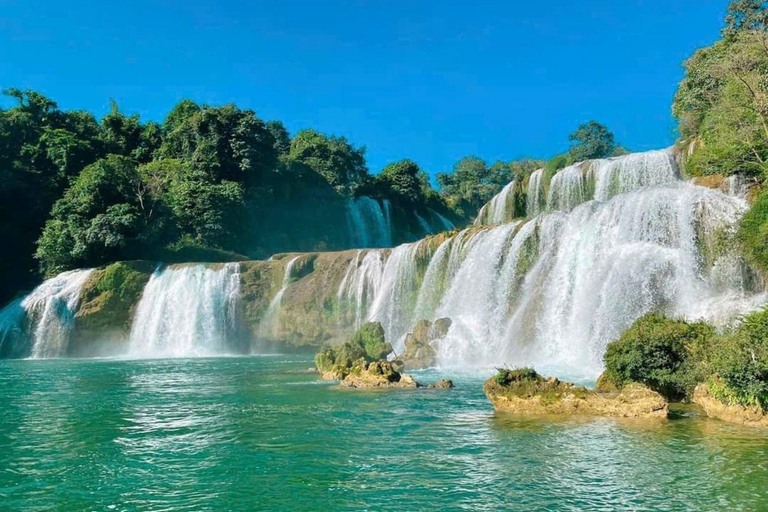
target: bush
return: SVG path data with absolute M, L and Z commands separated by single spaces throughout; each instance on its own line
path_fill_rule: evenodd
M 746 316 L 738 328 L 720 338 L 713 348 L 711 358 L 711 369 L 717 377 L 710 380 L 710 389 L 716 397 L 727 403 L 736 403 L 749 406 L 756 405 L 768 409 L 768 309 L 763 311 Z
M 684 321 L 670 319 L 660 314 L 652 313 L 640 318 L 617 340 L 608 345 L 604 358 L 606 376 L 620 388 L 631 382 L 639 382 L 658 392 L 669 400 L 678 400 L 691 396 L 693 389 L 697 383 L 703 380 L 705 369 L 703 363 L 712 331 L 710 327 L 703 323 L 688 323 Z
M 370 322 L 363 325 L 354 335 L 350 341 L 339 347 L 326 348 L 316 355 L 315 360 L 316 366 L 321 373 L 335 373 L 339 379 L 344 379 L 358 360 L 362 359 L 367 363 L 385 359 L 392 350 L 392 346 L 385 341 L 383 326 L 377 322 Z
M 351 345 L 361 348 L 365 354 L 366 358 L 370 360 L 377 360 L 386 358 L 388 354 L 392 352 L 392 348 L 390 344 L 386 342 L 384 330 L 382 326 L 379 322 L 368 322 L 361 327 L 355 334 L 350 341 Z
M 757 198 L 753 206 L 744 216 L 740 222 L 738 236 L 741 243 L 744 254 L 748 261 L 764 272 L 768 271 L 768 192 L 762 192 Z
M 519 368 L 517 369 L 498 369 L 497 373 L 494 377 L 496 383 L 502 386 L 507 386 L 516 382 L 539 382 L 545 380 L 532 368 Z

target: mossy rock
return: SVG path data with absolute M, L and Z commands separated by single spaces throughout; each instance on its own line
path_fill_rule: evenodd
M 383 328 L 379 322 L 365 324 L 354 334 L 350 341 L 339 347 L 328 347 L 320 351 L 315 358 L 315 363 L 318 370 L 324 378 L 332 380 L 344 378 L 351 373 L 364 371 L 368 363 L 384 360 L 392 350 L 391 345 L 385 341 Z
M 412 331 L 406 335 L 405 342 L 405 352 L 402 357 L 405 366 L 410 369 L 418 369 L 432 367 L 437 364 L 437 352 L 439 341 L 446 336 L 452 323 L 449 318 L 442 318 L 435 321 L 434 323 L 427 320 L 421 320 L 417 322 Z
M 668 403 L 660 394 L 641 384 L 635 383 L 628 384 L 618 393 L 599 393 L 571 383 L 561 381 L 556 378 L 544 378 L 529 367 L 512 370 L 503 369 L 484 383 L 484 392 L 492 403 L 496 411 L 521 415 L 581 415 L 640 418 L 666 418 L 668 413 Z
M 83 287 L 80 307 L 76 316 L 77 327 L 84 329 L 117 328 L 129 328 L 133 313 L 147 283 L 156 267 L 155 263 L 144 261 L 128 261 L 114 263 L 108 266 L 94 271 Z

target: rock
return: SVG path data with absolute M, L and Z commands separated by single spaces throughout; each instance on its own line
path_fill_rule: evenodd
M 617 393 L 620 391 L 617 385 L 608 377 L 607 372 L 603 372 L 599 377 L 596 382 L 595 391 L 599 393 Z
M 618 393 L 599 393 L 571 383 L 562 382 L 555 378 L 545 379 L 531 370 L 502 370 L 499 374 L 487 380 L 484 385 L 484 390 L 496 411 L 521 415 L 584 415 L 635 418 L 666 418 L 668 413 L 668 404 L 662 396 L 641 384 L 633 383 L 626 386 Z
M 449 389 L 454 387 L 452 380 L 448 379 L 440 379 L 440 380 L 433 384 L 428 385 L 428 388 L 435 389 Z
M 340 385 L 345 387 L 356 388 L 417 388 L 422 386 L 409 375 L 405 374 L 401 374 L 394 369 L 391 363 L 385 360 L 379 360 L 368 363 L 363 359 L 359 359 L 352 367 L 348 375 L 341 381 Z
M 746 406 L 738 404 L 728 404 L 720 400 L 712 394 L 708 383 L 701 383 L 694 389 L 693 402 L 697 404 L 703 408 L 708 417 L 721 420 L 727 422 L 747 426 L 768 427 L 768 413 L 759 406 Z
M 402 359 L 406 368 L 413 369 L 418 369 L 432 367 L 436 365 L 437 352 L 438 344 L 447 334 L 452 322 L 449 318 L 442 318 L 437 320 L 433 323 L 427 320 L 420 320 L 415 326 L 412 332 L 407 334 L 405 340 L 405 352 Z

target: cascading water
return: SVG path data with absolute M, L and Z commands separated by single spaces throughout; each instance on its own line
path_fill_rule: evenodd
M 50 358 L 66 356 L 75 315 L 80 302 L 82 288 L 92 274 L 91 268 L 66 272 L 45 281 L 22 300 L 13 302 L 0 312 L 0 350 L 4 353 L 25 353 L 24 346 L 32 358 Z
M 291 282 L 293 268 L 300 256 L 297 256 L 288 261 L 285 268 L 281 287 L 277 293 L 270 302 L 259 326 L 259 334 L 263 337 L 270 338 L 275 336 L 276 325 L 283 296 Z
M 158 270 L 151 277 L 145 288 L 136 310 L 130 335 L 129 354 L 134 357 L 189 357 L 221 354 L 236 351 L 234 338 L 237 332 L 237 304 L 240 293 L 239 263 L 228 263 L 215 268 L 202 265 L 191 265 L 180 267 L 169 267 Z
M 428 221 L 420 215 L 414 209 L 413 214 L 416 218 L 423 232 L 423 235 L 428 235 L 433 233 L 433 230 Z
M 448 231 L 452 230 L 456 228 L 455 224 L 447 218 L 434 210 L 430 208 L 428 210 L 433 217 L 436 217 L 443 230 Z
M 538 169 L 530 175 L 526 192 L 527 196 L 526 212 L 528 217 L 532 217 L 537 215 L 542 212 L 545 201 L 542 179 L 544 174 L 544 169 Z
M 493 227 L 467 229 L 441 243 L 422 270 L 416 260 L 421 242 L 395 247 L 381 274 L 372 276 L 366 287 L 374 296 L 358 303 L 365 319 L 381 321 L 396 351 L 401 350 L 402 335 L 418 320 L 448 317 L 454 322 L 439 348 L 439 363 L 445 366 L 533 364 L 554 372 L 593 377 L 599 372 L 605 346 L 644 313 L 655 311 L 692 320 L 704 319 L 720 326 L 765 303 L 768 298 L 745 263 L 727 247 L 747 206 L 745 200 L 680 180 L 673 155 L 668 151 L 658 151 L 590 162 L 561 170 L 549 185 L 548 214 Z M 529 183 L 528 191 L 541 189 L 541 172 Z M 543 207 L 529 196 L 530 211 L 536 212 Z
M 475 221 L 475 225 L 488 225 L 501 224 L 508 221 L 515 216 L 514 205 L 514 190 L 516 183 L 514 180 L 509 183 L 481 209 Z
M 388 200 L 384 200 L 381 205 L 378 201 L 366 196 L 359 197 L 350 199 L 347 205 L 347 217 L 351 241 L 354 246 L 362 248 L 375 247 L 391 247 L 392 243 L 391 210 L 391 206 Z
M 661 185 L 676 181 L 679 177 L 673 153 L 669 149 L 642 153 L 636 153 L 614 158 L 581 162 L 561 170 L 551 180 L 547 202 L 547 209 L 554 210 L 569 211 L 584 202 L 593 199 L 604 201 L 617 195 L 641 188 Z
M 337 300 L 341 306 L 342 320 L 352 324 L 355 328 L 359 328 L 365 320 L 368 309 L 377 295 L 380 287 L 389 251 L 374 250 L 358 251 L 347 269 L 337 292 Z

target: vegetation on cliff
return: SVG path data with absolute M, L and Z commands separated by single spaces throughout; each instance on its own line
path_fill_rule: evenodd
M 768 67 L 768 9 L 764 2 L 753 0 L 741 0 L 730 3 L 722 38 L 712 46 L 698 50 L 685 64 L 685 76 L 674 98 L 673 113 L 678 118 L 680 135 L 691 151 L 685 163 L 687 172 L 694 176 L 718 174 L 728 175 L 736 173 L 748 174 L 762 181 L 766 178 L 768 153 L 768 83 L 765 79 Z
M 745 316 L 735 328 L 722 333 L 715 333 L 706 324 L 670 319 L 658 314 L 649 314 L 639 319 L 617 340 L 608 345 L 604 358 L 606 370 L 600 384 L 613 383 L 620 389 L 633 381 L 643 383 L 671 400 L 691 400 L 697 385 L 705 383 L 709 386 L 709 394 L 728 405 L 756 406 L 768 410 L 768 309 Z

